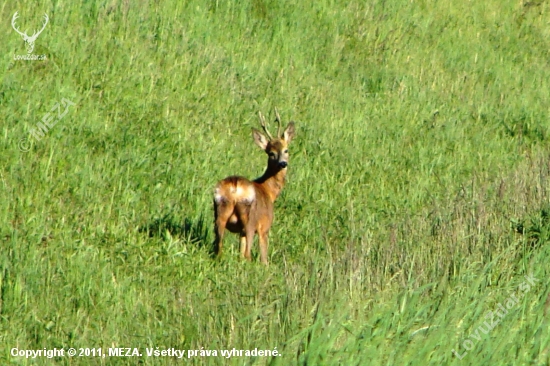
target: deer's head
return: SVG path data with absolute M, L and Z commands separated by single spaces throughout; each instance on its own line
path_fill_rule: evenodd
M 277 170 L 284 169 L 288 166 L 289 158 L 288 146 L 294 136 L 295 132 L 294 122 L 292 122 L 291 120 L 281 136 L 281 119 L 276 108 L 275 110 L 276 120 L 278 123 L 277 137 L 275 138 L 270 134 L 266 126 L 265 117 L 259 112 L 259 117 L 260 123 L 267 137 L 256 129 L 253 129 L 253 134 L 254 142 L 264 151 L 268 154 L 268 168 Z
M 44 14 L 44 23 L 42 27 L 39 31 L 35 32 L 34 32 L 32 36 L 28 36 L 25 30 L 25 32 L 21 32 L 17 27 L 15 23 L 16 19 L 19 17 L 17 11 L 13 16 L 12 18 L 12 22 L 11 23 L 14 30 L 19 34 L 20 34 L 25 42 L 25 46 L 28 53 L 32 53 L 34 46 L 35 41 L 46 26 L 49 20 L 47 14 Z

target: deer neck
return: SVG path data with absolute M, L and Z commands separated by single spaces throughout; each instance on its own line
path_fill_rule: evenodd
M 279 195 L 283 188 L 285 183 L 286 173 L 287 168 L 283 169 L 276 167 L 272 167 L 268 166 L 268 167 L 263 175 L 255 180 L 255 182 L 263 186 L 270 197 L 271 201 L 274 202 Z

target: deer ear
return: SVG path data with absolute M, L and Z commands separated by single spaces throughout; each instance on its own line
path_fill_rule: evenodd
M 267 147 L 268 143 L 268 139 L 261 133 L 258 130 L 254 129 L 253 130 L 253 137 L 254 141 L 258 147 L 259 146 L 262 150 L 265 150 Z
M 285 141 L 287 144 L 290 143 L 293 138 L 295 134 L 295 126 L 293 121 L 291 121 L 288 125 L 283 134 L 283 137 Z

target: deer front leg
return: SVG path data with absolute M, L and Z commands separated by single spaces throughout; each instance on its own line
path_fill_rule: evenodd
M 247 241 L 246 237 L 246 233 L 243 231 L 240 235 L 240 249 L 241 257 L 245 259 Z

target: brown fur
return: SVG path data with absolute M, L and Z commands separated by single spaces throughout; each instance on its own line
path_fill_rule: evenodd
M 254 236 L 257 232 L 259 237 L 260 247 L 260 256 L 262 263 L 267 264 L 268 235 L 273 219 L 273 210 L 275 201 L 284 186 L 289 156 L 288 151 L 288 145 L 294 135 L 294 123 L 290 122 L 284 132 L 282 137 L 268 139 L 256 129 L 252 130 L 255 143 L 268 154 L 268 165 L 264 175 L 252 181 L 240 176 L 230 176 L 220 181 L 215 188 L 214 197 L 215 232 L 216 238 L 214 244 L 214 248 L 218 256 L 221 255 L 223 238 L 225 229 L 240 235 L 240 247 L 241 255 L 248 260 L 251 260 L 251 248 Z M 271 137 L 265 126 L 265 121 L 260 113 L 260 120 L 267 135 Z M 280 126 L 280 117 L 276 111 L 277 120 Z

